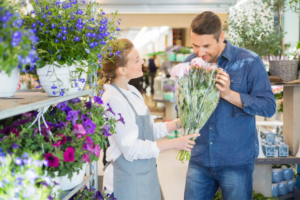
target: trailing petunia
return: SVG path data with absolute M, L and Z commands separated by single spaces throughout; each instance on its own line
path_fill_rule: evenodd
M 50 167 L 58 167 L 59 165 L 59 158 L 55 156 L 51 153 L 47 153 L 43 155 L 45 156 L 44 157 L 47 162 L 47 165 Z
M 75 152 L 73 147 L 68 147 L 64 153 L 63 158 L 64 156 L 64 161 L 67 162 L 74 162 L 75 160 Z

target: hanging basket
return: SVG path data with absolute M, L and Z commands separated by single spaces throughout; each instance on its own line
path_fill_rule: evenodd
M 8 76 L 8 74 L 2 71 L 0 71 L 0 97 L 10 97 L 14 96 L 15 92 L 17 91 L 19 80 L 20 71 L 19 68 L 14 68 L 16 69 L 13 69 L 10 76 Z
M 63 93 L 65 94 L 69 94 L 77 92 L 83 90 L 86 84 L 87 76 L 87 75 L 86 71 L 82 72 L 80 72 L 75 68 L 83 68 L 82 66 L 73 64 L 74 65 L 68 66 L 67 64 L 63 65 L 59 65 L 56 61 L 54 64 L 48 65 L 46 65 L 42 68 L 37 69 L 37 74 L 38 74 L 41 85 L 46 92 L 49 96 L 59 96 Z

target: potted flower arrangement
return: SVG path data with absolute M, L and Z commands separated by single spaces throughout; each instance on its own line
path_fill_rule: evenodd
M 11 4 L 6 0 L 0 1 L 0 30 L 1 28 L 0 37 L 0 97 L 9 97 L 13 96 L 16 91 L 18 86 L 19 80 L 20 68 L 26 73 L 25 66 L 29 65 L 29 69 L 31 72 L 34 68 L 34 62 L 38 59 L 36 51 L 32 49 L 31 44 L 37 41 L 37 38 L 34 33 L 32 29 L 26 29 L 22 25 L 23 21 L 20 17 L 20 13 L 19 6 Z
M 109 197 L 111 195 L 107 195 L 103 192 L 98 191 L 94 189 L 88 189 L 85 185 L 85 188 L 81 191 L 77 192 L 70 200 L 88 200 L 92 199 L 99 200 L 109 200 L 109 199 L 113 200 L 117 200 L 117 198 L 113 198 L 113 199 Z
M 0 147 L 0 172 L 1 170 L 0 179 L 0 198 L 3 199 L 21 199 L 19 200 L 28 199 L 51 200 L 55 199 L 50 195 L 51 189 L 51 181 L 50 177 L 43 176 L 42 169 L 43 161 L 39 159 L 40 155 L 36 154 L 30 154 L 25 152 L 20 156 L 13 154 L 5 154 Z M 13 148 L 17 150 L 18 145 L 15 144 Z
M 38 75 L 42 86 L 49 96 L 58 96 L 82 90 L 87 82 L 93 83 L 91 87 L 97 87 L 97 71 L 101 66 L 102 59 L 112 54 L 109 46 L 112 41 L 116 40 L 120 30 L 116 23 L 120 24 L 120 20 L 116 20 L 117 13 L 112 13 L 112 18 L 108 19 L 103 11 L 97 12 L 98 7 L 96 3 L 89 3 L 84 11 L 79 8 L 79 2 L 75 0 L 63 2 L 52 0 L 46 1 L 32 1 L 34 10 L 29 14 L 24 16 L 26 26 L 32 28 L 39 38 L 36 47 L 40 59 L 36 63 Z M 87 77 L 88 73 L 93 77 Z M 85 5 L 85 0 L 81 2 Z
M 175 96 L 175 87 L 171 85 L 167 85 L 164 87 L 163 98 L 166 100 L 173 100 Z
M 187 47 L 180 47 L 177 52 L 176 57 L 176 61 L 183 62 L 186 58 L 187 56 L 191 54 L 191 49 Z
M 22 153 L 23 149 L 29 149 L 30 151 L 43 153 L 43 158 L 47 161 L 48 165 L 43 168 L 45 172 L 53 178 L 58 177 L 62 178 L 58 180 L 60 183 L 60 189 L 67 190 L 75 187 L 82 182 L 87 164 L 94 161 L 98 161 L 100 155 L 100 151 L 106 143 L 106 138 L 114 133 L 115 124 L 117 120 L 105 118 L 105 112 L 113 112 L 110 107 L 105 111 L 102 105 L 102 100 L 98 97 L 94 97 L 94 103 L 82 101 L 78 98 L 52 106 L 44 115 L 44 123 L 40 124 L 36 123 L 35 117 L 38 113 L 26 113 L 19 117 L 9 119 L 4 123 L 4 127 L 0 128 L 2 136 L 0 144 L 4 151 L 11 151 L 13 144 L 20 146 L 18 155 Z M 119 121 L 125 123 L 121 115 Z
M 179 48 L 176 44 L 176 46 L 171 46 L 166 49 L 167 53 L 167 57 L 168 61 L 176 61 L 176 52 L 177 52 Z

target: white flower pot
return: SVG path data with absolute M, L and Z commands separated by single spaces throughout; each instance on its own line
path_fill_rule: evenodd
M 69 190 L 74 188 L 82 182 L 84 178 L 86 170 L 86 168 L 88 165 L 88 163 L 84 163 L 82 167 L 82 169 L 80 169 L 78 175 L 75 171 L 73 174 L 71 180 L 68 177 L 68 175 L 61 177 L 61 180 L 60 189 L 64 191 Z
M 59 65 L 57 62 L 53 62 L 55 63 L 51 65 L 46 65 L 42 68 L 37 69 L 37 74 L 38 74 L 41 85 L 45 91 L 46 91 L 49 96 L 59 96 L 62 88 L 63 89 L 64 89 L 65 94 L 69 94 L 74 93 L 80 91 L 85 87 L 87 79 L 86 67 L 83 67 L 78 64 L 78 65 L 72 64 L 74 65 L 68 66 L 67 64 L 63 65 Z M 86 71 L 81 73 L 76 70 L 76 66 L 78 68 L 84 68 Z M 53 85 L 57 87 L 57 89 L 52 89 Z M 58 67 L 55 65 L 58 65 L 62 67 Z M 84 82 L 81 80 L 84 79 Z
M 12 97 L 16 91 L 18 87 L 20 71 L 19 68 L 16 68 L 12 70 L 11 75 L 12 76 L 8 76 L 8 74 L 2 71 L 0 71 L 0 97 Z

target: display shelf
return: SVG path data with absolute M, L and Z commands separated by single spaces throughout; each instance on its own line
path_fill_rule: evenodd
M 44 93 L 36 92 L 16 92 L 14 96 L 15 97 L 5 98 L 0 98 L 0 120 L 20 114 L 38 109 L 44 107 L 55 104 L 75 98 L 87 95 L 92 95 L 92 89 L 88 90 L 85 90 L 67 95 L 59 97 L 49 97 L 48 94 Z
M 276 120 L 272 121 L 256 121 L 256 126 L 283 126 L 283 122 L 281 121 Z
M 259 158 L 255 160 L 255 164 L 300 164 L 300 158 L 298 158 L 294 156 L 291 156 L 287 157 L 271 157 L 263 158 Z
M 277 83 L 271 82 L 271 85 L 274 86 L 291 86 L 289 87 L 294 86 L 299 86 L 300 88 L 300 84 L 291 84 L 281 83 Z

